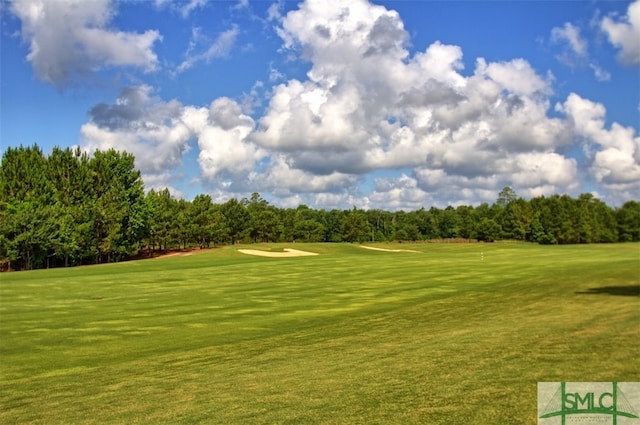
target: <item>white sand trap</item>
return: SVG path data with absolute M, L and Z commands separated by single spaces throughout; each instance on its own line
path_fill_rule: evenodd
M 320 254 L 288 248 L 284 248 L 283 252 L 276 252 L 259 250 L 249 249 L 239 249 L 238 252 L 246 254 L 267 257 L 275 257 L 279 258 L 290 257 L 314 256 Z
M 390 252 L 405 252 L 420 253 L 421 251 L 412 250 L 404 249 L 387 249 L 375 247 L 360 245 L 361 249 L 362 248 L 379 251 Z

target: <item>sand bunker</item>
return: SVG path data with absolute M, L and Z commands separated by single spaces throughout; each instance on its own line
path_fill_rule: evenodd
M 284 258 L 285 257 L 291 257 L 314 256 L 319 254 L 310 252 L 293 249 L 286 248 L 281 252 L 276 252 L 259 250 L 249 249 L 240 249 L 237 251 L 246 254 L 259 256 Z
M 373 247 L 361 245 L 359 246 L 362 248 L 379 251 L 390 252 L 407 252 L 420 253 L 420 251 L 404 249 L 388 249 Z

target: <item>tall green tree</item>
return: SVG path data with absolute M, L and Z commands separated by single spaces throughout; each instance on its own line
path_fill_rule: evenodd
M 157 213 L 158 227 L 158 235 L 161 245 L 161 250 L 166 250 L 170 248 L 174 248 L 178 246 L 179 242 L 175 237 L 176 235 L 174 230 L 178 225 L 177 219 L 178 211 L 178 202 L 171 194 L 168 188 L 165 188 L 158 193 L 158 209 Z
M 365 213 L 355 207 L 345 215 L 343 219 L 341 228 L 343 240 L 347 242 L 362 242 L 366 240 L 370 234 L 370 227 Z
M 496 205 L 500 207 L 505 207 L 512 202 L 519 198 L 518 197 L 514 189 L 509 186 L 505 186 L 500 192 L 496 201 Z
M 242 238 L 242 235 L 248 227 L 250 217 L 244 205 L 236 199 L 234 197 L 221 205 L 220 211 L 224 219 L 224 225 L 226 228 L 232 245 Z
M 531 228 L 531 233 L 530 240 L 542 244 L 557 244 L 558 242 L 554 234 L 555 225 L 553 222 L 553 213 L 550 205 L 551 201 L 543 196 L 539 196 L 530 201 L 533 212 L 533 218 Z
M 190 214 L 189 220 L 192 227 L 192 232 L 200 247 L 201 248 L 209 247 L 212 240 L 214 240 L 215 228 L 218 223 L 215 221 L 213 206 L 211 196 L 200 194 L 195 197 L 191 203 Z
M 268 217 L 265 212 L 269 206 L 267 201 L 258 193 L 254 192 L 249 199 L 244 201 L 249 218 L 249 227 L 246 231 L 253 242 L 258 242 L 262 232 L 264 236 L 266 223 L 262 221 Z M 266 233 L 272 233 L 271 231 Z
M 91 171 L 89 167 L 89 156 L 78 148 L 73 150 L 69 148 L 63 149 L 55 147 L 48 158 L 49 177 L 54 189 L 54 199 L 53 212 L 55 224 L 52 237 L 55 253 L 65 266 L 82 263 L 94 257 L 91 246 L 92 230 L 94 223 L 91 205 L 94 201 Z
M 182 249 L 186 249 L 192 240 L 196 240 L 196 231 L 193 225 L 191 208 L 192 210 L 192 203 L 180 198 L 177 202 L 175 225 L 172 229 L 173 239 L 177 241 L 178 247 L 182 246 Z
M 458 218 L 458 237 L 466 239 L 470 239 L 475 236 L 474 219 L 474 209 L 470 206 L 461 205 L 456 208 L 456 214 Z
M 594 218 L 596 225 L 597 232 L 593 242 L 600 243 L 610 243 L 617 242 L 619 239 L 617 221 L 615 211 L 599 199 L 595 203 L 593 210 Z
M 622 242 L 636 242 L 640 241 L 640 202 L 636 201 L 628 201 L 616 212 L 617 224 L 619 239 Z
M 30 269 L 46 266 L 49 255 L 53 252 L 51 238 L 54 231 L 54 218 L 51 207 L 55 201 L 55 191 L 50 179 L 48 171 L 47 160 L 39 146 L 35 145 L 30 147 L 8 148 L 3 156 L 0 166 L 0 223 L 0 230 L 3 235 L 2 240 L 6 241 L 7 246 L 0 250 L 6 257 L 6 261 L 13 263 L 13 267 Z
M 378 209 L 371 209 L 366 211 L 368 221 L 372 231 L 372 240 L 377 241 L 382 241 L 391 240 L 393 231 L 393 228 L 391 224 L 392 216 L 389 212 Z
M 161 250 L 162 249 L 161 234 L 160 201 L 160 195 L 153 189 L 150 189 L 145 196 L 145 201 L 147 213 L 147 217 L 145 233 L 146 239 L 146 245 L 150 253 L 153 253 L 156 249 L 156 247 Z
M 96 151 L 89 163 L 95 196 L 94 207 L 96 245 L 98 249 L 98 261 L 116 261 L 138 252 L 145 234 L 146 209 L 144 203 L 144 191 L 140 173 L 135 167 L 133 154 L 123 153 L 111 149 L 105 152 Z
M 274 242 L 278 241 L 283 231 L 282 225 L 280 221 L 280 217 L 276 208 L 270 206 L 259 212 L 255 223 L 257 235 L 257 239 L 263 242 Z
M 533 218 L 533 213 L 530 204 L 522 198 L 517 198 L 509 201 L 502 209 L 500 216 L 500 223 L 503 238 L 508 239 L 525 240 L 529 237 L 531 230 L 531 225 Z
M 322 215 L 317 211 L 312 209 L 305 205 L 300 205 L 296 210 L 295 218 L 294 235 L 295 240 L 298 240 L 306 242 L 318 242 L 323 240 L 325 230 L 322 221 Z
M 480 241 L 493 242 L 499 238 L 501 231 L 501 227 L 495 220 L 490 218 L 483 217 L 477 227 L 477 239 Z
M 591 193 L 583 193 L 579 197 L 575 202 L 576 213 L 575 224 L 578 234 L 578 239 L 577 243 L 595 243 L 614 242 L 618 240 L 618 232 L 616 219 L 614 211 L 603 202 L 596 198 Z
M 328 242 L 339 242 L 342 240 L 341 231 L 341 225 L 344 213 L 342 211 L 335 209 L 331 209 L 333 210 L 323 212 L 321 218 L 324 229 L 324 234 L 323 241 Z
M 458 237 L 459 223 L 459 218 L 455 210 L 452 206 L 447 206 L 442 212 L 440 223 L 440 234 L 442 238 L 454 238 Z

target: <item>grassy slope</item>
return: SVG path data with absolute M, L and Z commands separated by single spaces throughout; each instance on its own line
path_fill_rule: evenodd
M 316 257 L 276 259 L 242 255 L 231 247 L 179 257 L 80 268 L 3 274 L 0 278 L 0 423 L 323 423 L 536 424 L 536 382 L 541 381 L 640 381 L 640 295 L 640 244 L 545 247 L 521 244 L 410 245 L 423 253 L 390 253 L 370 251 L 346 243 L 291 246 L 324 254 Z M 269 244 L 264 250 L 283 247 Z

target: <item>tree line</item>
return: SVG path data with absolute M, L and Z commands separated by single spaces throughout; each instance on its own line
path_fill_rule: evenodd
M 257 193 L 240 200 L 234 198 L 222 203 L 214 203 L 208 194 L 199 194 L 191 202 L 173 197 L 168 189 L 146 191 L 131 154 L 113 150 L 97 151 L 91 156 L 77 149 L 55 147 L 48 156 L 36 145 L 29 147 L 7 148 L 0 164 L 0 268 L 17 270 L 120 261 L 138 255 L 150 255 L 155 251 L 227 244 L 265 242 L 333 242 L 463 240 L 491 241 L 508 239 L 546 244 L 602 243 L 640 241 L 640 202 L 631 200 L 619 208 L 612 208 L 590 194 L 581 194 L 577 199 L 566 195 L 541 196 L 528 200 L 518 197 L 511 188 L 505 187 L 492 205 L 445 207 L 393 212 L 377 209 L 319 210 L 303 205 L 293 208 L 280 208 L 272 205 Z

